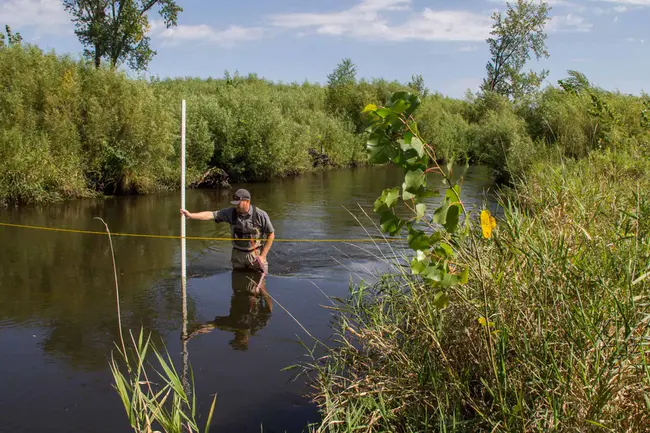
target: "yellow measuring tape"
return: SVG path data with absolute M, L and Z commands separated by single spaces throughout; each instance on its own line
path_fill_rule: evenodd
M 397 238 L 374 238 L 370 237 L 363 239 L 281 239 L 275 238 L 273 242 L 304 243 L 312 242 L 331 243 L 355 243 L 385 241 L 400 241 L 403 239 Z M 106 231 L 95 231 L 71 229 L 57 228 L 48 227 L 17 224 L 5 223 L 0 222 L 0 226 L 48 231 L 98 235 L 106 235 Z M 171 239 L 180 240 L 182 236 L 145 234 L 125 233 L 115 233 L 111 232 L 111 236 L 148 238 L 161 239 Z M 186 236 L 186 240 L 230 241 L 237 240 L 242 240 L 228 237 L 208 237 Z M 263 241 L 266 239 L 253 239 Z

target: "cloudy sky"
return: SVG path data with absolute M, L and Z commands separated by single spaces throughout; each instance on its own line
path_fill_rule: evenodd
M 359 77 L 395 79 L 405 82 L 415 73 L 422 75 L 429 89 L 460 98 L 468 88 L 476 91 L 481 81 L 489 55 L 485 39 L 489 36 L 492 12 L 504 8 L 506 1 L 494 0 L 177 0 L 184 10 L 179 19 L 179 26 L 168 30 L 157 21 L 158 15 L 151 15 L 153 47 L 159 52 L 150 65 L 150 73 L 161 77 L 176 76 L 222 77 L 224 71 L 254 72 L 268 79 L 286 82 L 324 82 L 327 75 L 343 57 L 350 57 L 357 64 Z M 591 81 L 604 88 L 630 93 L 650 92 L 650 0 L 549 0 L 552 6 L 548 45 L 551 58 L 530 67 L 550 69 L 548 82 L 555 84 L 570 68 L 584 72 Z M 58 53 L 80 53 L 82 49 L 76 39 L 69 17 L 63 9 L 61 0 L 0 0 L 0 24 L 9 24 L 27 40 Z

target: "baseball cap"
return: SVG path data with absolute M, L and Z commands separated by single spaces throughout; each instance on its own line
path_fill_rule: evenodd
M 231 204 L 235 205 L 239 205 L 240 201 L 246 200 L 249 200 L 250 202 L 251 196 L 248 190 L 244 189 L 238 189 L 235 193 L 231 202 Z

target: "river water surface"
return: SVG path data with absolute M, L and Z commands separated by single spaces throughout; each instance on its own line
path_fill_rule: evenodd
M 275 301 L 241 296 L 236 287 L 247 284 L 231 273 L 229 242 L 188 240 L 188 330 L 199 332 L 186 343 L 187 357 L 194 372 L 199 410 L 204 414 L 215 392 L 217 401 L 211 432 L 301 432 L 307 423 L 319 420 L 316 407 L 305 398 L 305 381 L 292 379 L 292 373 L 281 369 L 307 359 L 298 339 L 311 342 L 296 320 L 316 338 L 325 340 L 331 335 L 329 297 L 346 297 L 351 281 L 369 280 L 386 265 L 377 257 L 388 250 L 368 243 L 275 243 L 269 255 L 270 275 L 264 284 Z M 113 270 L 107 236 L 0 227 L 0 432 L 84 432 L 113 433 L 130 431 L 125 411 L 113 387 L 108 363 L 118 335 Z M 399 169 L 369 167 L 317 173 L 265 183 L 234 185 L 232 189 L 188 191 L 186 200 L 189 211 L 214 210 L 229 206 L 229 198 L 236 187 L 248 187 L 253 203 L 269 213 L 279 239 L 358 239 L 379 235 L 363 212 L 372 216 L 372 205 L 384 188 L 401 185 L 404 175 Z M 123 327 L 137 332 L 141 327 L 162 339 L 180 370 L 182 362 L 181 326 L 180 247 L 179 240 L 113 237 L 119 281 Z M 180 234 L 179 192 L 167 194 L 74 201 L 52 205 L 0 209 L 0 222 L 81 230 L 102 231 L 104 227 L 95 217 L 104 219 L 113 233 Z M 471 206 L 491 203 L 487 191 L 492 185 L 488 170 L 473 166 L 464 178 L 463 199 Z M 187 221 L 187 236 L 229 237 L 228 225 L 201 221 Z

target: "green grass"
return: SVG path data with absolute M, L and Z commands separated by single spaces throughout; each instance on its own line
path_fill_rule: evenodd
M 533 164 L 525 179 L 501 195 L 502 214 L 491 239 L 484 239 L 479 229 L 466 245 L 461 245 L 458 260 L 471 266 L 470 284 L 453 289 L 449 308 L 439 312 L 434 303 L 434 292 L 399 267 L 372 286 L 353 288 L 350 298 L 341 305 L 336 326 L 337 344 L 329 350 L 326 357 L 309 365 L 315 380 L 315 398 L 321 407 L 323 422 L 315 431 L 339 432 L 378 431 L 407 432 L 643 432 L 650 426 L 650 306 L 650 198 L 647 193 L 650 182 L 645 159 L 629 155 L 598 152 L 578 162 Z
M 119 288 L 114 252 L 109 228 L 101 218 L 97 218 L 104 224 L 108 236 L 113 266 L 116 301 L 116 312 L 118 321 L 120 341 L 116 342 L 117 358 L 114 351 L 111 355 L 110 369 L 113 377 L 113 385 L 124 406 L 131 427 L 135 433 L 198 433 L 200 429 L 197 420 L 197 406 L 193 374 L 189 365 L 185 364 L 183 374 L 176 372 L 172 358 L 167 351 L 160 351 L 152 341 L 150 334 L 145 337 L 145 330 L 141 329 L 137 338 L 129 331 L 129 345 L 125 340 L 122 327 Z M 204 431 L 208 433 L 216 402 L 216 393 L 208 412 Z M 186 372 L 190 375 L 188 379 Z

